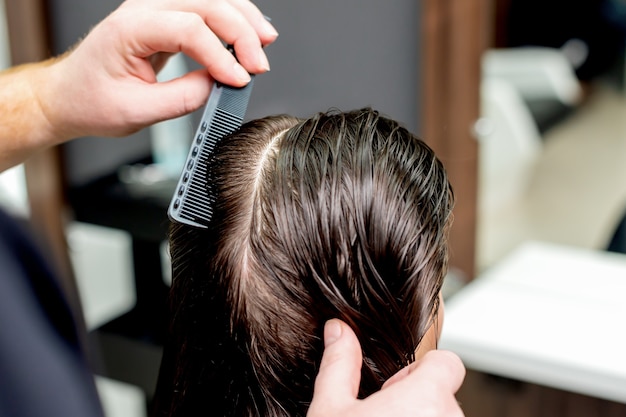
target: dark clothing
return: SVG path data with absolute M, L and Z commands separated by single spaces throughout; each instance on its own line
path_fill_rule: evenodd
M 103 414 L 92 375 L 87 364 L 85 353 L 81 348 L 78 327 L 53 271 L 26 232 L 10 217 L 0 211 L 0 417 L 56 417 L 101 417 Z

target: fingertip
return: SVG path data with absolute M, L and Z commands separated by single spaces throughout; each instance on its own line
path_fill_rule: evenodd
M 420 360 L 411 366 L 409 372 L 411 374 L 430 375 L 431 383 L 438 381 L 438 383 L 451 388 L 456 392 L 462 384 L 466 374 L 466 369 L 460 357 L 451 351 L 443 350 L 434 350 L 429 352 Z
M 360 343 L 356 335 L 351 327 L 343 321 L 335 318 L 329 320 L 325 323 L 324 330 L 324 342 L 326 348 L 336 344 L 342 345 L 341 349 L 345 349 L 353 351 L 354 355 L 358 355 L 360 361 L 362 356 Z
M 325 323 L 324 330 L 324 342 L 326 349 L 340 339 L 342 334 L 342 321 L 335 319 L 331 319 Z
M 341 403 L 355 400 L 358 394 L 361 374 L 362 356 L 358 340 L 347 324 L 337 319 L 331 319 L 324 324 L 324 336 L 325 348 L 321 360 L 319 372 L 315 383 L 313 403 Z
M 210 77 L 224 84 L 236 87 L 243 87 L 251 81 L 251 72 L 228 51 L 220 45 L 221 51 L 213 53 L 212 60 L 207 59 L 206 66 Z
M 267 46 L 276 40 L 279 35 L 278 32 L 271 22 L 271 18 L 263 14 L 258 7 L 248 0 L 233 0 L 232 3 L 246 18 L 254 28 L 255 31 L 263 46 Z
M 455 353 L 451 351 L 447 350 L 436 350 L 432 351 L 437 353 L 441 356 L 445 357 L 449 365 L 458 372 L 464 375 L 466 371 L 463 363 L 460 357 Z
M 260 74 L 269 71 L 270 65 L 266 55 L 258 40 L 251 42 L 250 39 L 243 38 L 236 41 L 233 45 L 237 60 L 246 71 L 253 74 Z
M 263 46 L 266 46 L 274 42 L 278 38 L 279 34 L 272 24 L 264 17 L 260 26 L 259 36 L 261 39 Z
M 236 79 L 238 85 L 244 85 L 251 81 L 251 77 L 247 70 L 240 64 L 236 61 L 233 65 L 233 75 Z

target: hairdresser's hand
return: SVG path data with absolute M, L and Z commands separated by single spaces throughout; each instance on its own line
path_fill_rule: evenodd
M 331 320 L 326 325 L 324 337 L 326 346 L 319 374 L 316 380 L 314 396 L 307 417 L 462 417 L 463 415 L 454 395 L 463 381 L 465 370 L 459 358 L 451 352 L 441 351 L 430 351 L 421 360 L 402 370 L 388 381 L 380 391 L 362 400 L 356 399 L 359 388 L 362 355 L 358 340 L 350 327 L 338 320 Z
M 62 140 L 85 135 L 120 136 L 128 134 L 155 122 L 183 115 L 201 107 L 208 97 L 213 79 L 235 86 L 243 86 L 250 80 L 248 73 L 261 73 L 270 69 L 262 47 L 273 42 L 277 36 L 276 31 L 257 8 L 249 0 L 126 0 L 119 8 L 97 25 L 71 53 L 51 66 L 44 79 L 39 80 L 43 95 L 39 97 L 42 108 L 57 136 Z M 191 72 L 179 79 L 157 84 L 155 71 L 164 65 L 166 56 L 181 51 L 207 69 Z M 240 63 L 224 48 L 220 40 L 233 45 Z

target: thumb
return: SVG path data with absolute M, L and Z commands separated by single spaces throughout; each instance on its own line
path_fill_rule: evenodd
M 207 74 L 206 70 L 201 69 L 187 73 L 180 77 L 163 82 L 159 82 L 143 86 L 142 93 L 135 98 L 141 101 L 142 106 L 139 108 L 146 108 L 146 103 L 150 103 L 150 108 L 154 118 L 168 119 L 178 117 L 196 110 L 205 104 L 210 93 L 213 82 Z
M 313 398 L 309 412 L 309 416 L 316 415 L 326 415 L 325 410 L 338 410 L 350 404 L 356 400 L 359 389 L 362 358 L 361 347 L 355 334 L 347 324 L 337 319 L 332 319 L 327 322 L 324 329 L 325 350 L 321 361 L 320 370 L 316 379 Z

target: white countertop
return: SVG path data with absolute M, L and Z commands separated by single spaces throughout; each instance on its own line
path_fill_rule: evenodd
M 504 260 L 483 274 L 446 301 L 444 325 L 439 347 L 457 352 L 468 368 L 484 372 L 610 400 L 626 403 L 626 255 L 575 248 L 530 241 L 520 247 Z

